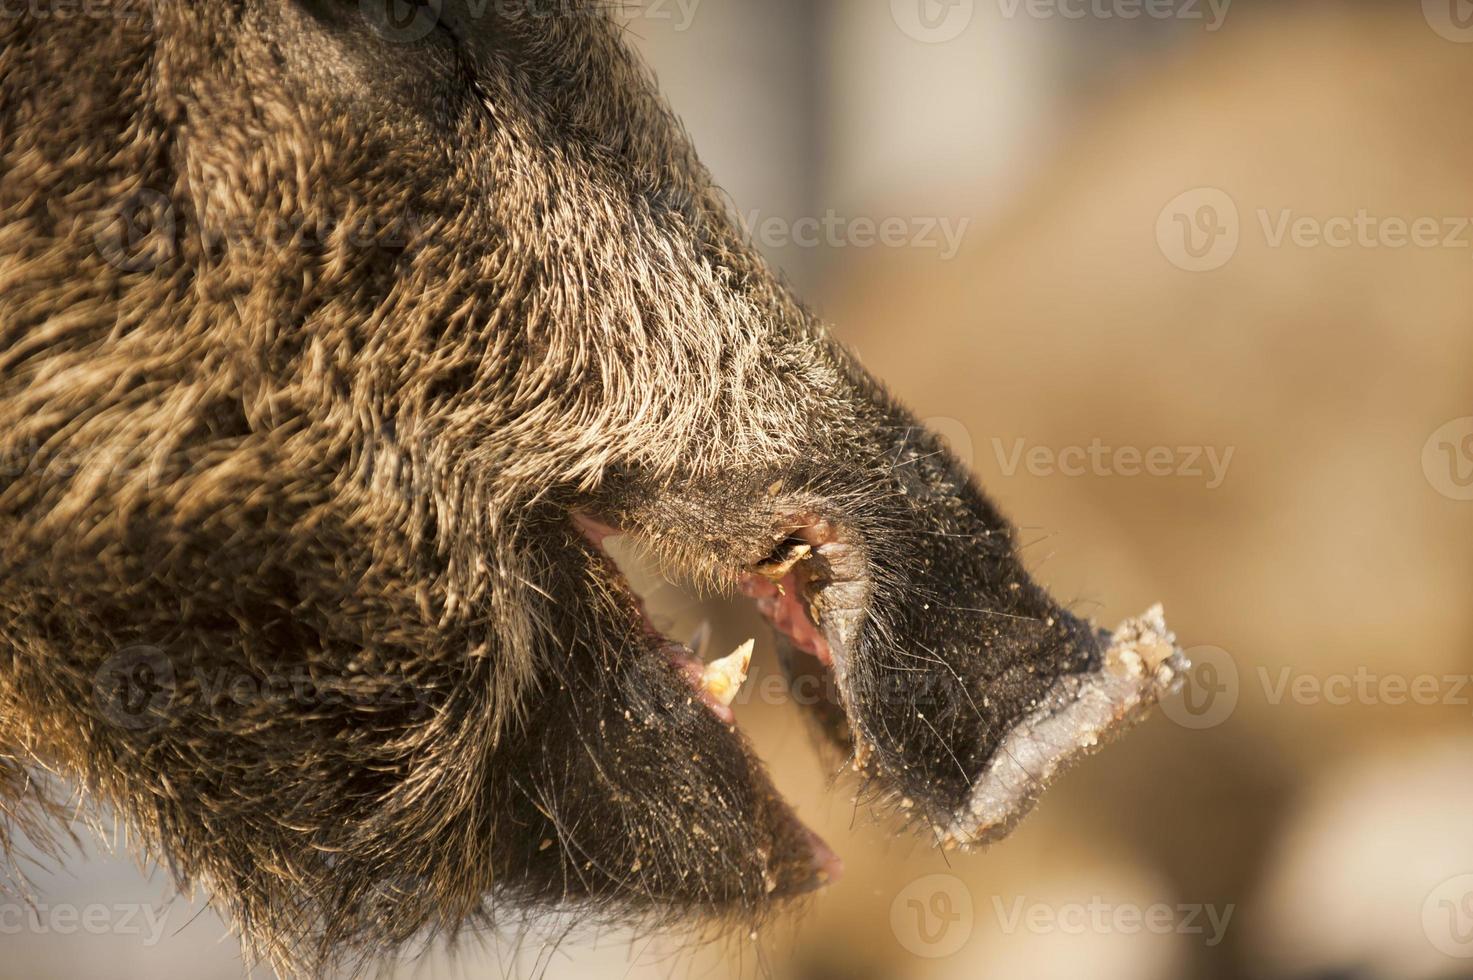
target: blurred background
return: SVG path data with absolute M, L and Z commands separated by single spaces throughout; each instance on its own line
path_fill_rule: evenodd
M 853 785 L 821 766 L 797 708 L 772 695 L 770 641 L 756 616 L 644 582 L 676 632 L 712 618 L 720 644 L 758 636 L 759 661 L 737 713 L 784 793 L 847 861 L 848 874 L 777 932 L 692 950 L 678 937 L 570 934 L 486 939 L 385 970 L 401 977 L 773 977 L 799 979 L 1473 978 L 1473 214 L 1473 114 L 1459 108 L 1473 84 L 1473 4 L 1460 0 L 1392 4 L 1229 0 L 630 0 L 627 27 L 754 240 L 877 375 L 952 442 L 1022 532 L 1030 565 L 1055 594 L 1107 627 L 1159 600 L 1197 665 L 1187 690 L 1130 737 L 1064 777 L 1012 838 L 974 855 L 943 854 L 853 804 Z M 166 877 L 100 854 L 36 876 L 40 909 L 0 921 L 0 978 L 237 977 L 244 971 L 234 940 L 202 903 L 170 898 Z

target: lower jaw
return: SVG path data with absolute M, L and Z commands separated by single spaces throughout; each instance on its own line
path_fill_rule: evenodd
M 806 574 L 790 566 L 778 578 L 760 564 L 739 576 L 739 591 L 754 599 L 771 624 L 781 645 L 797 651 L 817 675 L 830 682 L 835 661 L 825 633 L 812 624 L 804 602 L 813 592 Z M 701 643 L 684 644 L 672 639 L 654 626 L 640 596 L 636 596 L 651 650 L 662 656 L 681 675 L 715 718 L 731 728 L 737 727 L 730 700 L 714 693 L 710 686 L 711 672 L 724 661 L 751 653 L 751 640 L 727 657 L 707 662 Z M 785 893 L 794 895 L 817 889 L 840 879 L 844 862 L 812 828 L 801 825 L 809 844 L 814 875 L 806 885 L 786 889 Z M 614 561 L 607 545 L 610 538 L 625 536 L 622 530 L 583 513 L 573 514 L 574 527 L 598 550 Z M 740 685 L 745 669 L 734 672 L 733 687 Z M 837 710 L 838 698 L 825 697 L 824 704 Z

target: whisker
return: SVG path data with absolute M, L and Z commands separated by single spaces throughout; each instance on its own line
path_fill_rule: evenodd
M 978 613 L 1023 621 L 1042 622 L 1040 617 L 1008 613 L 997 610 L 993 610 L 975 607 L 962 607 L 942 604 L 942 608 L 951 610 Z

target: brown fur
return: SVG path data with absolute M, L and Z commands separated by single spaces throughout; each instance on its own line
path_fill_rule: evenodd
M 862 546 L 870 592 L 844 677 L 843 708 L 878 792 L 914 798 L 921 821 L 944 825 L 1005 733 L 1059 674 L 1087 669 L 1098 659 L 1093 638 L 1024 576 L 1009 528 L 949 456 L 801 309 L 743 239 L 648 77 L 597 5 L 445 4 L 423 38 L 384 37 L 353 3 L 330 0 L 116 0 L 108 17 L 21 17 L 0 22 L 0 453 L 9 464 L 0 488 L 0 801 L 13 828 L 36 829 L 59 803 L 23 774 L 48 766 L 116 812 L 182 882 L 207 882 L 254 952 L 283 968 L 312 970 L 395 946 L 426 929 L 448 932 L 558 905 L 622 920 L 701 915 L 751 920 L 815 882 L 811 844 L 739 736 L 717 722 L 654 651 L 613 568 L 570 525 L 571 511 L 592 512 L 642 536 L 677 573 L 725 589 L 808 515 L 831 520 Z

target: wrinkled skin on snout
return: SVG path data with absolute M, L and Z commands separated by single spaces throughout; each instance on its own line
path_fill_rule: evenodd
M 111 17 L 7 17 L 0 25 L 0 491 L 0 813 L 38 838 L 71 800 L 24 775 L 45 765 L 74 783 L 91 807 L 109 807 L 182 881 L 206 883 L 254 951 L 295 970 L 392 948 L 425 929 L 448 931 L 557 907 L 650 924 L 688 916 L 747 923 L 834 877 L 838 862 L 778 797 L 740 732 L 707 704 L 599 545 L 609 529 L 640 539 L 674 576 L 755 598 L 772 618 L 793 673 L 828 679 L 810 713 L 882 802 L 902 800 L 924 834 L 949 826 L 1004 737 L 1059 677 L 1097 667 L 1100 643 L 1024 574 L 1013 532 L 951 456 L 794 301 L 741 235 L 672 117 L 600 4 L 436 3 L 427 22 L 382 22 L 348 0 L 116 0 Z

